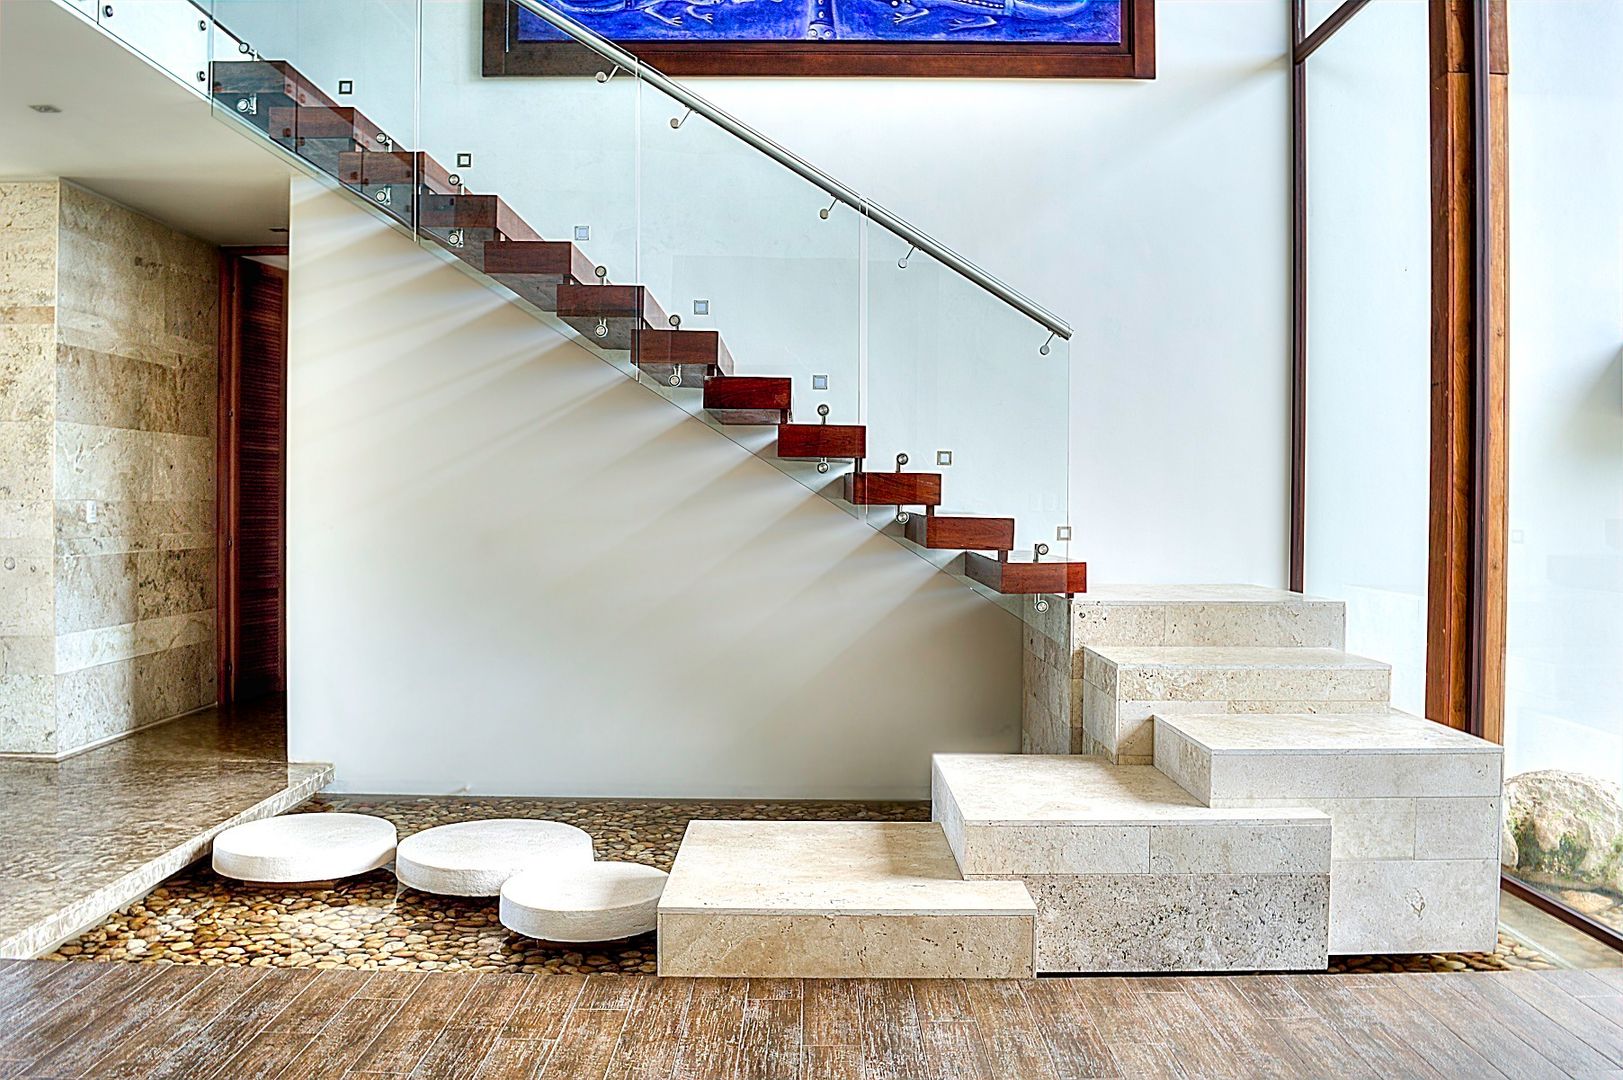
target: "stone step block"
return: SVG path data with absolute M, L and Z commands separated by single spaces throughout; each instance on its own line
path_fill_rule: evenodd
M 1491 951 L 1496 938 L 1502 747 L 1426 720 L 1390 710 L 1382 714 L 1271 714 L 1157 715 L 1154 724 L 1155 764 L 1194 797 L 1231 810 L 1312 806 L 1332 819 L 1330 947 L 1335 954 Z
M 941 827 L 934 823 L 699 821 L 688 826 L 658 908 L 658 973 L 667 976 L 825 978 L 1025 978 L 1034 975 L 1035 904 L 1020 881 L 963 880 Z
M 1243 646 L 1344 648 L 1345 614 L 1342 602 L 1251 585 L 1095 585 L 1092 589 L 1029 619 L 1025 634 L 1025 688 L 1022 749 L 1029 753 L 1083 753 L 1081 713 L 1084 648 L 1105 646 L 1188 647 Z
M 1150 718 L 1155 715 L 1230 713 L 1389 712 L 1390 666 L 1330 648 L 1288 647 L 1166 647 L 1112 646 L 1085 648 L 1080 739 L 1084 753 L 1099 754 L 1120 764 L 1150 764 L 1155 753 Z
M 948 754 L 933 757 L 932 806 L 962 873 L 969 878 L 1019 878 L 1037 903 L 1037 969 L 1044 972 L 1117 971 L 1291 970 L 1322 967 L 1327 957 L 1331 834 L 1329 817 L 1313 809 L 1280 807 L 1235 810 L 1207 808 L 1151 766 L 1119 766 L 1084 756 Z

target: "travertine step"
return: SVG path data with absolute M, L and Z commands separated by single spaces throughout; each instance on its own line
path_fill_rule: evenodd
M 1496 939 L 1502 747 L 1420 718 L 1389 710 L 1377 715 L 1275 714 L 1157 715 L 1154 724 L 1155 764 L 1195 797 L 1221 807 L 1314 806 L 1333 820 L 1330 950 L 1336 953 L 1491 951 Z
M 1323 968 L 1327 958 L 1331 825 L 1328 816 L 1309 808 L 1209 809 L 1150 766 L 1118 766 L 1083 756 L 940 754 L 933 756 L 932 805 L 961 871 L 967 878 L 1019 878 L 1037 902 L 1037 969 L 1046 972 L 1113 971 L 1284 970 Z
M 699 821 L 690 822 L 658 908 L 658 966 L 663 976 L 788 977 L 1024 978 L 1033 975 L 1035 906 L 1021 882 L 963 880 L 940 826 L 934 823 Z
M 1225 712 L 1240 713 L 1386 712 L 1389 708 L 1390 666 L 1331 648 L 1090 646 L 1084 649 L 1081 696 L 1082 750 L 1125 764 L 1149 764 L 1154 754 L 1151 715 Z
M 1207 646 L 1290 646 L 1342 648 L 1345 640 L 1343 603 L 1282 590 L 1250 585 L 1104 585 L 1074 599 L 1061 616 L 1070 619 L 1074 645 Z
M 1083 652 L 1086 647 L 1123 646 L 1239 646 L 1344 648 L 1344 607 L 1342 603 L 1254 585 L 1106 585 L 1094 585 L 1090 590 L 1029 619 L 1026 634 L 1026 692 L 1023 713 L 1023 750 L 1032 753 L 1083 752 L 1082 696 Z

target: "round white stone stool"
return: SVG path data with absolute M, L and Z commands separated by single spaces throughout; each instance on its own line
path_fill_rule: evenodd
M 213 841 L 212 867 L 220 875 L 251 882 L 282 883 L 326 881 L 360 874 L 382 867 L 395 855 L 397 836 L 395 825 L 380 817 L 350 813 L 309 813 L 272 817 L 223 830 Z
M 500 896 L 500 921 L 506 928 L 524 936 L 554 942 L 592 942 L 620 940 L 655 930 L 656 911 L 668 874 L 656 868 L 628 862 L 602 861 L 579 867 L 537 869 L 516 874 L 503 885 Z
M 439 895 L 497 896 L 508 878 L 524 870 L 554 867 L 560 872 L 574 872 L 593 863 L 592 838 L 581 829 L 555 821 L 523 819 L 496 819 L 449 824 L 428 829 L 401 840 L 396 855 L 396 873 L 401 883 L 418 890 Z

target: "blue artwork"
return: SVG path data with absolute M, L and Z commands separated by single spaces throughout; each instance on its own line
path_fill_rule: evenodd
M 624 41 L 737 42 L 795 41 L 1044 43 L 1063 44 L 1116 44 L 1122 40 L 1122 0 L 546 0 L 551 6 L 608 39 Z M 528 42 L 557 41 L 563 36 L 531 12 L 518 7 L 517 39 Z

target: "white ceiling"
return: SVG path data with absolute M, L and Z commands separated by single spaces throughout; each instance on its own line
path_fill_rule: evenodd
M 207 102 L 136 57 L 79 16 L 47 0 L 0 0 L 0 179 L 64 177 L 183 231 L 218 244 L 283 244 L 287 225 L 289 165 L 211 113 Z M 39 114 L 30 106 L 47 103 L 61 108 L 61 114 Z

